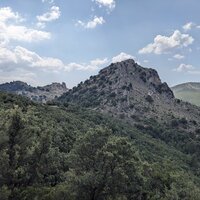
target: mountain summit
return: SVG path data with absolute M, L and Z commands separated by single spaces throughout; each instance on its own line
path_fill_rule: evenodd
M 144 119 L 154 119 L 164 122 L 166 118 L 184 118 L 192 120 L 198 118 L 199 111 L 196 107 L 175 98 L 173 93 L 166 83 L 162 83 L 156 70 L 142 67 L 133 60 L 129 59 L 118 63 L 113 63 L 100 71 L 98 75 L 91 77 L 83 83 L 81 82 L 80 84 L 61 96 L 58 100 L 62 102 L 76 104 L 115 116 L 126 118 L 130 120 L 135 119 Z

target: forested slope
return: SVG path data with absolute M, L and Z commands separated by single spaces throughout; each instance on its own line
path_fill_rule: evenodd
M 41 105 L 33 103 L 26 99 L 11 94 L 0 93 L 0 199 L 43 199 L 60 199 L 84 199 L 162 199 L 200 199 L 200 194 L 199 185 L 200 181 L 199 176 L 198 146 L 190 145 L 193 140 L 186 142 L 185 134 L 176 133 L 176 129 L 171 128 L 167 131 L 168 135 L 165 137 L 160 133 L 164 133 L 156 122 L 151 122 L 152 126 L 151 128 L 144 127 L 139 125 L 135 126 L 123 120 L 118 120 L 96 112 L 91 110 L 81 108 L 77 106 L 68 104 L 61 104 Z M 198 142 L 194 139 L 194 145 Z

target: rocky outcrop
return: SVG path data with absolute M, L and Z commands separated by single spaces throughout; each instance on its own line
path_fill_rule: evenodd
M 68 91 L 67 87 L 66 87 L 65 83 L 59 84 L 61 83 L 53 83 L 49 85 L 41 87 L 33 87 L 29 85 L 26 83 L 19 81 L 13 81 L 13 82 L 1 84 L 0 87 L 0 91 L 4 91 L 14 93 L 20 95 L 25 96 L 36 102 L 47 103 L 45 102 L 50 101 L 60 96 L 64 93 Z

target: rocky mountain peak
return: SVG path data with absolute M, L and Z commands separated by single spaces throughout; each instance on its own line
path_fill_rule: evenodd
M 61 90 L 65 92 L 68 90 L 65 83 L 64 82 L 62 83 L 57 83 L 56 82 L 52 83 L 52 84 L 41 87 L 38 87 L 39 89 L 49 91 L 54 91 Z
M 104 79 L 104 76 L 109 82 L 111 79 L 115 79 L 116 84 L 118 82 L 121 84 L 123 84 L 122 87 L 126 85 L 126 86 L 131 85 L 137 89 L 137 87 L 142 87 L 147 89 L 151 92 L 148 93 L 158 93 L 163 96 L 170 99 L 174 98 L 173 92 L 171 90 L 168 86 L 167 83 L 162 83 L 158 74 L 156 70 L 151 68 L 146 68 L 142 67 L 136 63 L 133 59 L 129 59 L 121 62 L 116 63 L 112 63 L 111 65 L 105 68 L 100 71 L 98 77 L 99 75 L 101 79 Z
M 107 67 L 101 70 L 98 75 L 92 76 L 87 80 L 83 84 L 82 82 L 76 87 L 70 90 L 59 98 L 58 100 L 64 102 L 68 102 L 77 104 L 85 107 L 89 107 L 93 109 L 108 113 L 112 113 L 114 115 L 124 115 L 130 117 L 134 115 L 141 116 L 145 114 L 148 118 L 148 116 L 156 115 L 156 112 L 164 112 L 172 106 L 175 101 L 174 95 L 170 88 L 168 87 L 167 83 L 162 83 L 156 70 L 150 68 L 146 68 L 139 66 L 134 60 L 131 59 L 120 62 L 111 64 Z M 146 114 L 148 111 L 148 115 Z

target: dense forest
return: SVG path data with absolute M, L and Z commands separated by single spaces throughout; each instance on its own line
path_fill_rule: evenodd
M 154 200 L 200 200 L 200 189 L 199 154 L 200 146 L 197 139 L 188 139 L 187 135 L 176 132 L 176 128 L 172 125 L 164 132 L 160 126 L 154 121 L 149 121 L 148 124 L 152 123 L 152 127 L 147 129 L 141 125 L 134 126 L 123 120 L 115 119 L 88 109 L 81 108 L 75 105 L 54 103 L 47 105 L 43 105 L 34 103 L 27 99 L 19 96 L 4 93 L 0 93 L 0 199 L 5 200 L 9 199 L 16 200 L 99 200 L 127 200 L 132 199 L 145 200 L 149 199 Z

